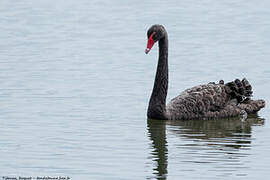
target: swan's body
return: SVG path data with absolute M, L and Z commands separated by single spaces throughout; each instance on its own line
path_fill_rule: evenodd
M 147 31 L 148 39 L 148 43 L 146 53 L 150 51 L 155 42 L 159 41 L 159 56 L 157 69 L 154 86 L 149 103 L 147 114 L 148 118 L 161 119 L 181 120 L 190 119 L 205 119 L 239 116 L 242 110 L 246 111 L 249 114 L 255 113 L 265 106 L 264 100 L 251 100 L 250 98 L 252 93 L 250 84 L 245 78 L 241 81 L 237 79 L 234 81 L 226 84 L 221 80 L 219 84 L 212 83 L 201 85 L 185 90 L 178 96 L 174 98 L 166 105 L 166 100 L 168 85 L 168 38 L 167 33 L 164 27 L 160 25 L 154 25 Z

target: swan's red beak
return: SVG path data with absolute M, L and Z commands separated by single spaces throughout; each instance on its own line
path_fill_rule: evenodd
M 147 55 L 153 46 L 155 42 L 154 43 L 153 36 L 155 33 L 152 33 L 148 40 L 147 47 L 145 50 L 145 52 Z

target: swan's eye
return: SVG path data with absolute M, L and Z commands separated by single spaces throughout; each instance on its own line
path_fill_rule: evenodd
M 153 32 L 149 38 L 152 38 L 154 41 L 156 38 L 156 32 Z

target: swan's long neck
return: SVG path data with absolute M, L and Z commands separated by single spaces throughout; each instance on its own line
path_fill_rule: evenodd
M 165 36 L 161 39 L 159 41 L 159 56 L 157 68 L 154 85 L 153 89 L 148 108 L 148 110 L 147 114 L 149 118 L 160 119 L 168 119 L 166 112 L 166 99 L 168 87 L 168 37 L 166 32 L 165 31 Z

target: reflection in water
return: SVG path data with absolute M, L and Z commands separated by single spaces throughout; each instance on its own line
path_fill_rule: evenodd
M 153 149 L 151 153 L 151 157 L 152 157 L 154 162 L 155 160 L 157 165 L 153 170 L 154 171 L 153 173 L 157 178 L 158 179 L 163 180 L 161 179 L 166 179 L 167 171 L 167 153 L 168 153 L 166 137 L 166 123 L 165 121 L 155 120 L 150 120 L 149 118 L 148 123 L 148 130 L 150 138 L 153 144 Z
M 173 160 L 177 158 L 179 162 L 185 163 L 186 167 L 193 164 L 210 163 L 221 164 L 222 166 L 218 169 L 222 171 L 226 165 L 231 167 L 232 169 L 235 164 L 239 165 L 239 159 L 244 156 L 248 156 L 248 152 L 239 152 L 242 150 L 246 150 L 251 148 L 251 130 L 252 126 L 264 124 L 264 120 L 256 116 L 250 117 L 243 123 L 239 118 L 224 119 L 220 120 L 211 120 L 181 121 L 161 121 L 148 119 L 148 128 L 149 136 L 153 144 L 153 149 L 151 155 L 153 161 L 155 162 L 156 166 L 153 173 L 157 179 L 166 179 L 168 162 L 168 154 L 167 141 L 173 141 L 171 146 L 176 146 L 181 154 L 180 157 L 173 157 Z M 218 167 L 214 166 L 213 172 Z M 166 135 L 166 126 L 168 131 Z

